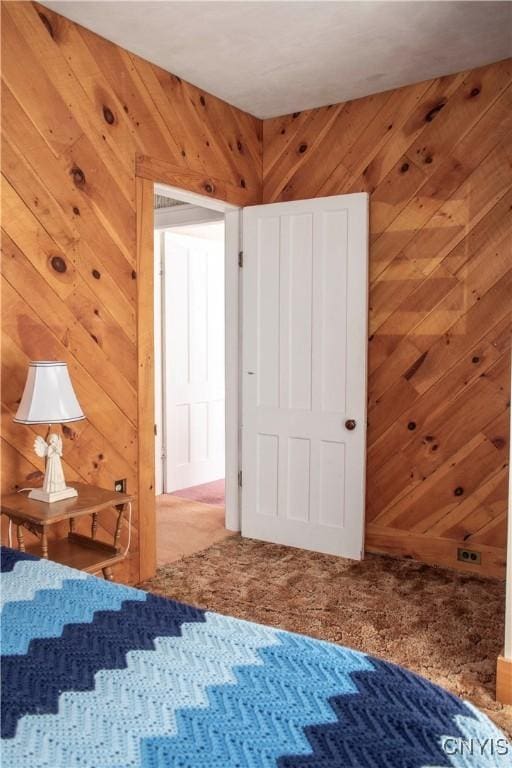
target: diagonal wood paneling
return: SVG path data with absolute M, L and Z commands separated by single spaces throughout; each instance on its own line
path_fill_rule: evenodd
M 141 317 L 151 309 L 138 290 L 138 256 L 150 246 L 137 250 L 136 205 L 148 198 L 151 184 L 135 177 L 167 181 L 242 205 L 358 191 L 371 193 L 371 299 L 370 306 L 367 548 L 453 565 L 455 549 L 463 543 L 482 551 L 484 573 L 502 573 L 505 541 L 512 266 L 511 247 L 512 69 L 509 61 L 349 102 L 260 122 L 34 3 L 2 3 L 2 490 L 38 480 L 42 468 L 31 451 L 35 430 L 12 424 L 29 358 L 66 358 L 88 420 L 64 429 L 67 476 L 110 487 L 116 478 L 127 477 L 129 490 L 151 483 L 150 468 L 139 465 L 144 413 L 149 407 L 147 370 L 138 345 Z M 131 564 L 117 576 L 134 581 L 139 577 L 138 531 L 148 515 L 135 515 Z
M 261 122 L 34 3 L 2 3 L 2 491 L 38 481 L 42 467 L 31 449 L 37 429 L 12 424 L 30 358 L 66 359 L 87 421 L 64 428 L 66 471 L 69 479 L 81 479 L 111 488 L 115 479 L 127 477 L 129 491 L 136 492 L 140 471 L 138 450 L 140 387 L 137 353 L 136 157 L 150 157 L 172 167 L 182 187 L 207 192 L 214 178 L 212 193 L 243 205 L 261 200 Z M 134 518 L 132 555 L 129 565 L 116 577 L 136 581 L 139 575 L 138 529 L 141 515 Z M 103 531 L 112 530 L 112 520 L 104 516 Z
M 458 545 L 482 551 L 482 573 L 502 574 L 505 560 L 510 384 L 510 350 L 512 273 L 512 64 L 510 60 L 473 71 L 457 74 L 351 102 L 264 121 L 263 199 L 268 202 L 361 191 L 370 192 L 370 275 L 369 406 L 367 488 L 367 548 L 455 566 Z

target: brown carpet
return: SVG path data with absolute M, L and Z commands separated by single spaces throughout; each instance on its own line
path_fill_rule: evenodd
M 141 586 L 145 589 L 211 610 L 331 641 L 401 664 L 473 703 L 490 716 L 508 735 L 512 735 L 512 707 L 503 707 L 494 701 L 496 659 L 502 649 L 504 633 L 504 583 L 414 562 L 370 555 L 360 563 L 329 556 L 245 539 L 236 536 L 160 569 L 155 577 Z

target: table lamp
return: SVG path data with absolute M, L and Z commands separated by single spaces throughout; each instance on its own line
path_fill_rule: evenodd
M 65 423 L 81 420 L 85 418 L 74 391 L 66 363 L 58 361 L 34 361 L 29 363 L 28 374 L 23 394 L 14 422 L 30 425 L 37 424 L 48 424 L 50 433 L 52 424 Z M 35 488 L 30 491 L 29 498 L 50 503 L 77 496 L 77 489 L 66 486 L 61 460 L 62 452 L 62 438 L 57 434 L 48 434 L 47 440 L 40 436 L 36 437 L 34 444 L 34 450 L 39 457 L 45 457 L 45 476 L 42 488 Z

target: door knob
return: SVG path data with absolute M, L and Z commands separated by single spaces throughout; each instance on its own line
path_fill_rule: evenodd
M 345 421 L 345 426 L 347 430 L 354 430 L 356 426 L 356 421 L 352 419 L 349 419 Z

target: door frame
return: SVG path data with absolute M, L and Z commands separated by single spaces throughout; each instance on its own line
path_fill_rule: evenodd
M 155 209 L 154 213 L 155 279 L 155 308 L 159 304 L 160 312 L 160 318 L 155 317 L 155 377 L 160 367 L 160 377 L 155 378 L 155 435 L 156 439 L 155 466 L 155 495 L 164 494 L 165 479 L 167 468 L 167 461 L 163 461 L 163 454 L 162 449 L 167 443 L 166 393 L 165 380 L 167 332 L 165 318 L 165 293 L 166 277 L 164 260 L 165 246 L 165 232 L 169 230 L 179 234 L 181 227 L 214 223 L 221 221 L 224 223 L 224 214 L 211 209 L 201 208 L 184 202 L 182 205 L 165 208 Z M 161 190 L 163 185 L 155 185 L 155 191 Z M 160 472 L 158 470 L 160 454 Z M 159 241 L 157 247 L 157 232 Z M 167 460 L 167 451 L 164 452 Z
M 154 193 L 163 194 L 186 203 L 223 213 L 225 222 L 225 355 L 226 455 L 226 489 L 225 493 L 226 527 L 234 531 L 240 531 L 240 490 L 239 486 L 240 444 L 239 360 L 240 354 L 240 281 L 239 254 L 241 246 L 241 214 L 242 206 L 156 180 L 145 175 L 136 175 L 136 188 L 137 268 L 133 276 L 137 278 L 137 350 L 138 368 L 137 381 L 138 403 L 138 473 L 139 577 L 141 581 L 152 577 L 156 570 L 155 452 L 154 284 Z

